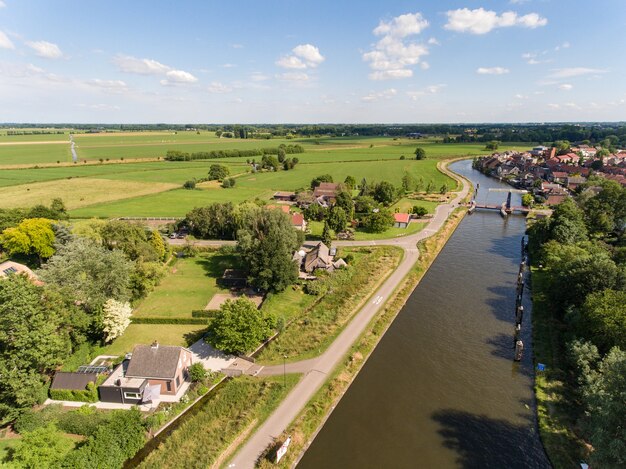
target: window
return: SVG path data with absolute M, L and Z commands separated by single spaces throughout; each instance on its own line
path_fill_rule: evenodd
M 131 392 L 124 392 L 124 398 L 127 399 L 140 399 L 141 397 L 139 393 Z
M 179 387 L 180 385 L 180 377 L 177 376 L 176 379 L 176 386 Z
M 171 387 L 171 382 L 169 381 L 167 381 L 166 384 L 167 391 L 171 391 L 172 390 Z

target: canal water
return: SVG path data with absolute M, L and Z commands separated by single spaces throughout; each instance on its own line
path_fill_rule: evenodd
M 525 347 L 522 363 L 514 362 L 515 289 L 521 255 L 520 244 L 525 228 L 525 219 L 516 215 L 504 220 L 497 211 L 477 212 L 464 219 L 420 283 L 299 463 L 298 468 L 541 468 L 549 466 L 537 433 L 532 385 L 533 377 L 529 293 L 525 290 L 522 335 Z M 471 169 L 471 160 L 451 164 L 451 169 L 481 186 L 475 199 L 480 203 L 500 203 L 506 199 L 506 192 L 489 192 L 488 188 L 505 189 L 510 187 Z M 518 196 L 514 194 L 513 205 L 520 205 Z

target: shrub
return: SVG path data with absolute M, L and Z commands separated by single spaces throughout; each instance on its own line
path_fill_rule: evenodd
M 59 415 L 57 425 L 59 429 L 67 433 L 81 435 L 89 437 L 94 434 L 99 427 L 109 421 L 111 417 L 110 413 L 98 411 L 95 407 L 86 405 L 78 409 Z
M 54 423 L 62 412 L 62 405 L 49 405 L 38 411 L 31 409 L 29 409 L 22 413 L 15 421 L 14 428 L 18 433 L 22 434 L 34 431 L 36 428 L 44 427 L 50 423 Z
M 72 390 L 50 389 L 49 393 L 52 400 L 87 402 L 98 402 L 98 397 L 97 386 L 93 383 L 88 383 L 86 390 Z
M 132 323 L 135 324 L 185 324 L 189 325 L 202 324 L 202 325 L 206 324 L 206 318 L 200 317 L 183 318 L 177 317 L 173 317 L 169 318 L 165 317 L 139 317 L 135 318 L 132 318 Z
M 204 381 L 207 376 L 207 373 L 202 363 L 194 363 L 188 368 L 190 379 L 191 377 L 192 382 L 199 382 Z
M 422 217 L 428 214 L 428 210 L 424 207 L 418 206 L 414 206 L 411 212 L 419 217 Z
M 186 189 L 191 190 L 196 188 L 196 183 L 195 179 L 194 179 L 186 181 L 183 185 L 183 188 Z

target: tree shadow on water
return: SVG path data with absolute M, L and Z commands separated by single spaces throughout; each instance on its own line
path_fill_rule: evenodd
M 488 248 L 488 252 L 494 254 L 510 259 L 521 261 L 521 244 L 522 234 L 517 234 L 515 235 L 494 237 L 491 241 L 492 245 Z
M 546 468 L 550 467 L 533 426 L 530 422 L 526 425 L 518 425 L 502 420 L 457 410 L 448 409 L 435 412 L 431 418 L 442 427 L 437 431 L 444 439 L 444 446 L 456 452 L 458 465 L 463 468 L 491 468 L 498 469 L 521 468 Z

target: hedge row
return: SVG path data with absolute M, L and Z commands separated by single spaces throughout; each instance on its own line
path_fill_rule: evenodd
M 304 148 L 300 145 L 285 145 L 283 144 L 277 147 L 273 147 L 256 149 L 240 150 L 236 149 L 222 150 L 215 150 L 208 152 L 197 152 L 191 153 L 174 150 L 170 150 L 166 152 L 165 160 L 172 161 L 184 161 L 199 160 L 214 159 L 234 157 L 250 157 L 266 155 L 277 155 L 281 149 L 287 154 L 304 153 Z
M 204 325 L 207 323 L 206 318 L 199 317 L 183 318 L 178 317 L 170 318 L 145 317 L 141 318 L 133 318 L 132 321 L 133 324 L 180 324 L 193 325 L 197 324 Z
M 98 395 L 97 386 L 93 383 L 88 383 L 86 390 L 73 390 L 51 389 L 49 391 L 51 399 L 56 400 L 86 402 L 98 402 Z
M 191 314 L 193 318 L 207 318 L 211 317 L 219 312 L 219 310 L 193 310 Z

